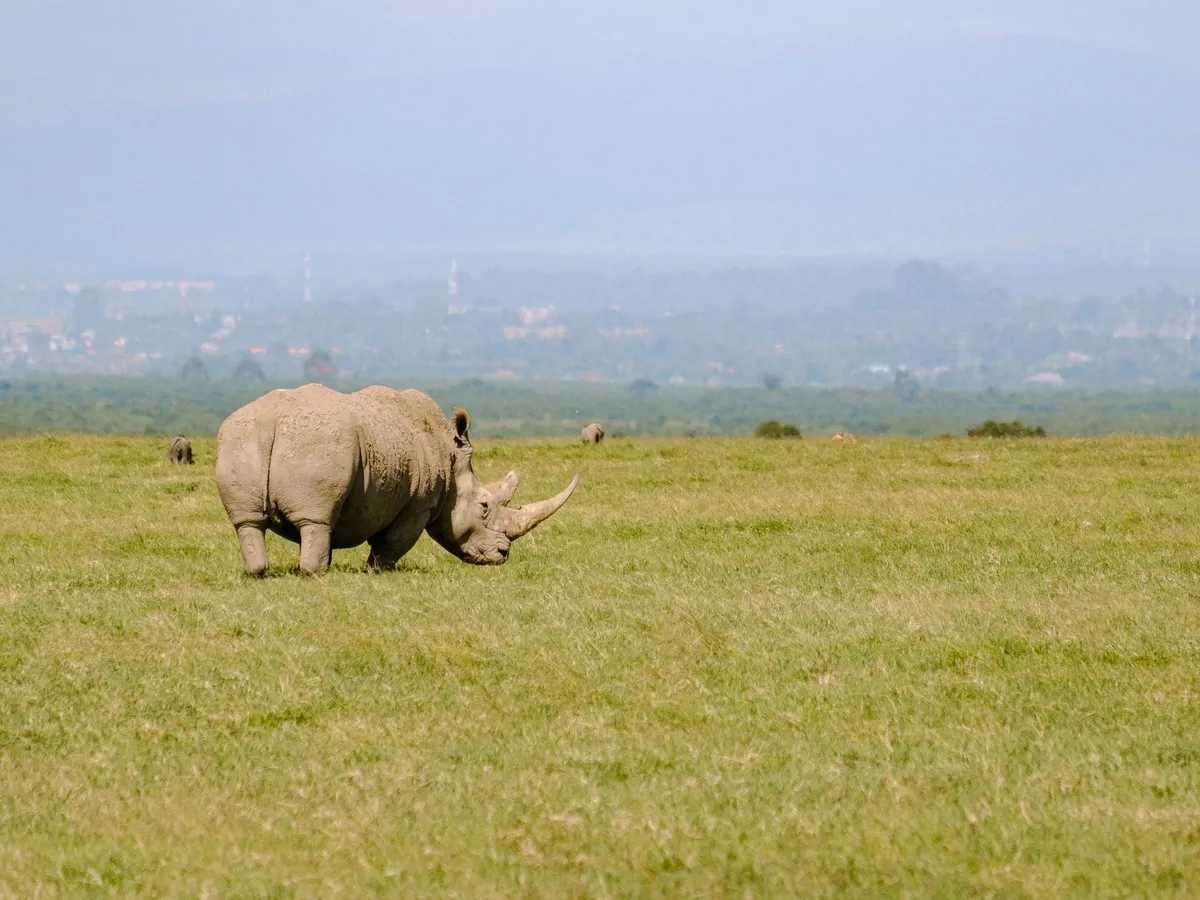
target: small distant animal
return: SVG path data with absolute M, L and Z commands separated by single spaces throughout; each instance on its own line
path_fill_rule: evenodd
M 456 408 L 448 421 L 434 400 L 421 392 L 373 386 L 345 395 L 316 383 L 288 391 L 269 393 L 229 415 L 219 430 L 215 477 L 218 493 L 237 535 L 246 571 L 255 576 L 267 572 L 265 533 L 269 530 L 300 545 L 300 570 L 314 576 L 327 570 L 333 550 L 369 544 L 368 567 L 389 570 L 414 546 L 423 531 L 457 558 L 476 565 L 505 563 L 511 544 L 561 509 L 579 482 L 578 473 L 564 490 L 552 498 L 510 508 L 519 480 L 514 470 L 498 483 L 484 483 L 473 473 L 468 413 Z
M 833 441 L 838 442 L 854 442 L 858 439 L 853 433 L 847 432 L 837 432 L 832 438 Z
M 592 423 L 583 427 L 581 431 L 581 442 L 587 444 L 598 444 L 603 440 L 605 433 L 603 427 L 598 423 Z
M 194 464 L 192 447 L 189 439 L 185 436 L 179 435 L 172 440 L 169 447 L 169 457 L 170 461 L 176 464 Z

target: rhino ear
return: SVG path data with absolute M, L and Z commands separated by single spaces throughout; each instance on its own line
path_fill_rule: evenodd
M 463 408 L 453 407 L 453 414 L 456 433 L 456 445 L 461 447 L 469 443 L 468 432 L 470 421 L 469 414 Z

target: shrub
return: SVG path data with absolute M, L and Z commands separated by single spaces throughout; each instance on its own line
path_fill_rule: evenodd
M 907 404 L 914 402 L 917 398 L 919 393 L 919 384 L 915 376 L 904 367 L 899 367 L 895 373 L 893 384 L 895 393 L 900 402 Z
M 1027 426 L 1017 419 L 1010 422 L 996 422 L 992 420 L 987 420 L 981 425 L 968 430 L 967 435 L 972 438 L 983 437 L 994 438 L 1017 437 L 1046 437 L 1046 430 L 1041 426 Z
M 795 425 L 790 423 L 780 423 L 775 420 L 768 420 L 759 424 L 754 432 L 757 437 L 773 439 L 788 438 L 801 438 L 801 433 Z
M 333 379 L 337 373 L 337 367 L 332 355 L 329 351 L 319 348 L 315 348 L 304 362 L 303 369 L 305 379 L 315 382 L 322 382 Z
M 194 356 L 188 359 L 181 368 L 180 375 L 181 380 L 189 384 L 197 385 L 206 383 L 208 380 L 208 371 L 202 359 L 198 357 Z
M 245 381 L 265 381 L 265 375 L 261 367 L 257 362 L 250 358 L 245 358 L 238 365 L 234 371 L 232 376 L 234 380 Z

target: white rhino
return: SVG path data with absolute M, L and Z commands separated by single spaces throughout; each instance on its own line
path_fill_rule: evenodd
M 519 482 L 515 470 L 495 484 L 482 484 L 472 472 L 468 413 L 456 407 L 450 422 L 430 397 L 418 391 L 372 386 L 348 395 L 313 383 L 290 391 L 274 391 L 233 412 L 219 429 L 216 474 L 218 493 L 238 536 L 246 571 L 257 576 L 266 572 L 265 531 L 270 530 L 300 545 L 300 567 L 304 573 L 319 574 L 329 567 L 332 550 L 370 544 L 369 565 L 389 569 L 416 543 L 422 531 L 455 556 L 473 564 L 504 564 L 511 544 L 557 511 L 575 490 L 579 475 L 556 497 L 521 507 L 507 507 Z
M 169 446 L 168 453 L 170 461 L 177 464 L 194 464 L 192 447 L 189 439 L 183 435 L 179 435 L 172 440 Z
M 586 444 L 593 443 L 598 444 L 603 440 L 605 432 L 602 426 L 598 423 L 591 423 L 581 428 L 581 442 Z

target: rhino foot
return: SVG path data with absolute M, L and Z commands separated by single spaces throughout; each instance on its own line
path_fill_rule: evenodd
M 389 571 L 394 569 L 398 561 L 394 559 L 388 559 L 377 556 L 373 551 L 368 555 L 367 564 L 367 569 L 374 571 Z

